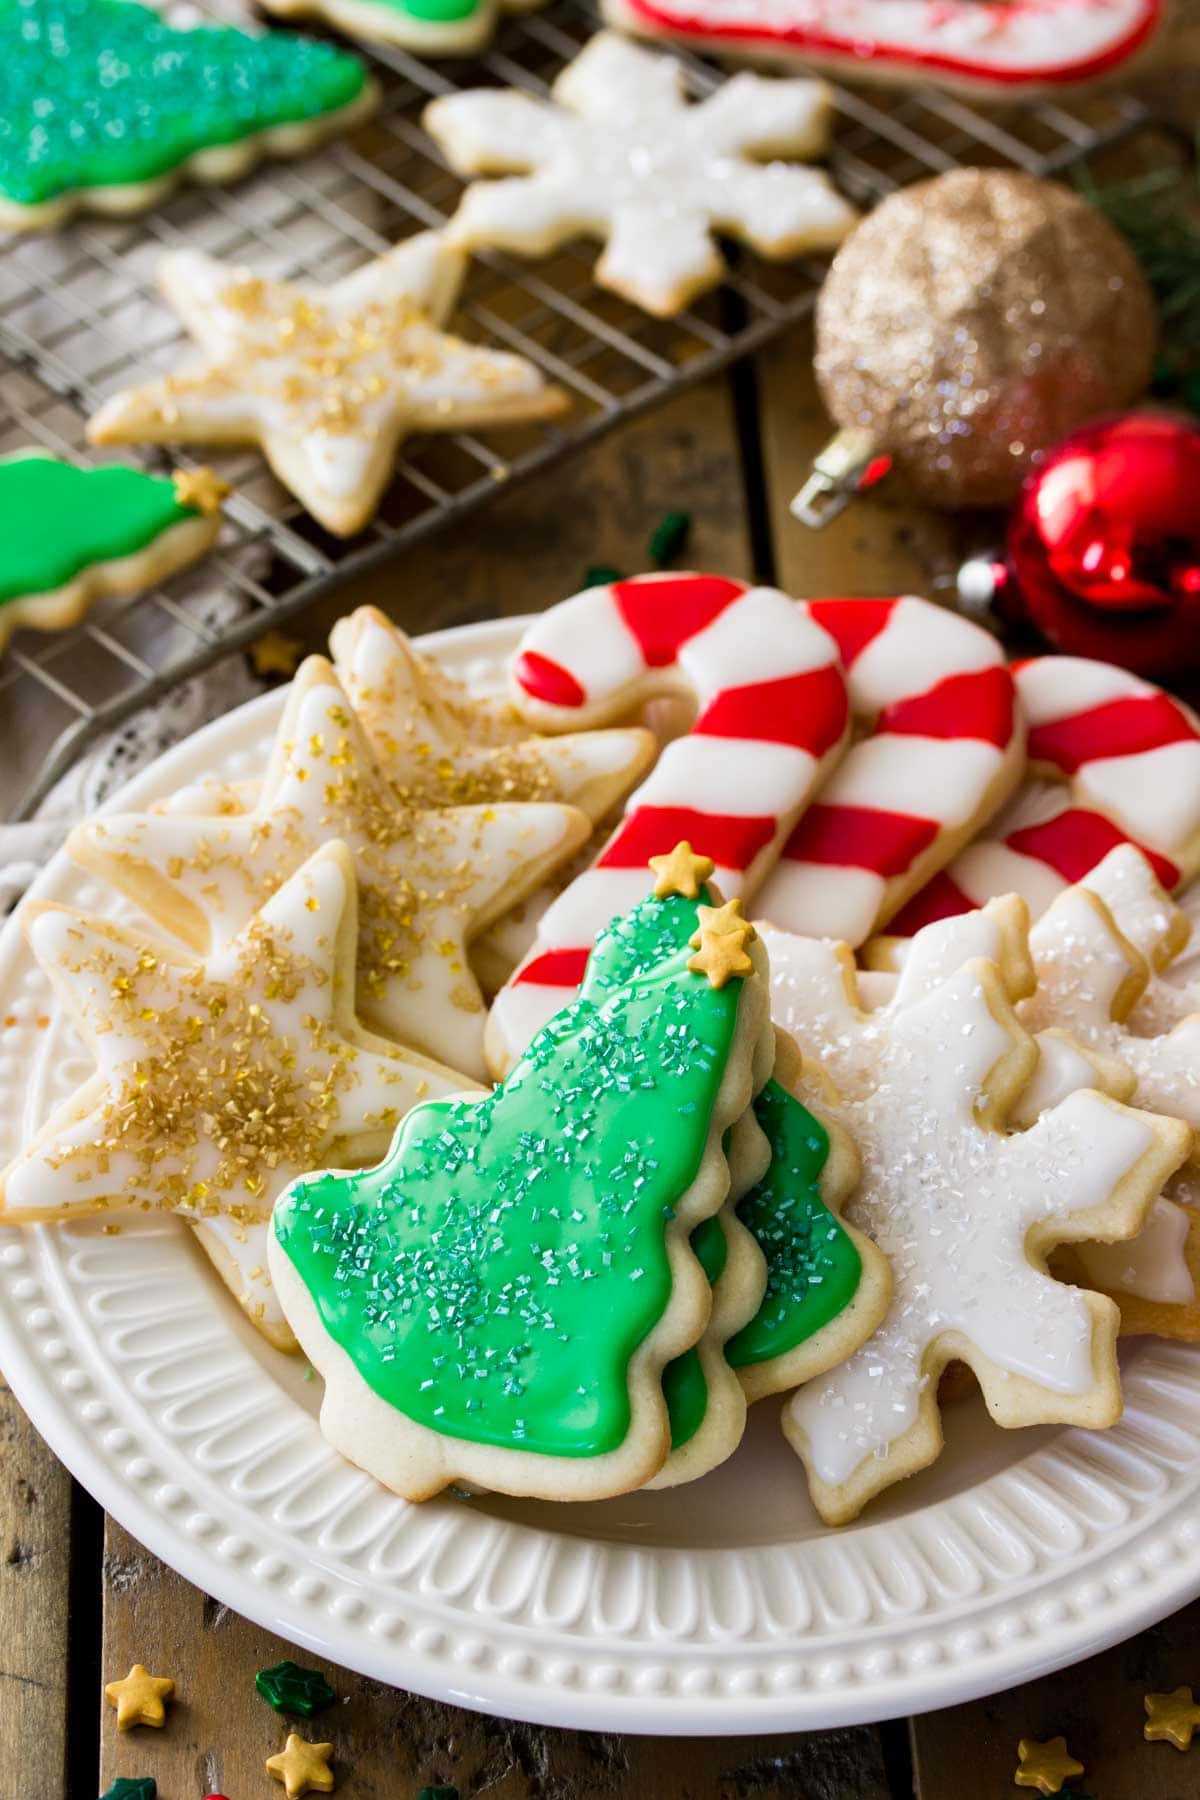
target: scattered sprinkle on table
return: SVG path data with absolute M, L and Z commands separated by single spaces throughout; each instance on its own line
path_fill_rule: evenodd
M 658 569 L 665 568 L 683 548 L 687 541 L 691 528 L 691 515 L 681 511 L 671 511 L 666 514 L 649 538 L 648 549 L 651 565 Z
M 1194 1701 L 1191 1687 L 1181 1686 L 1168 1694 L 1147 1693 L 1143 1698 L 1147 1720 L 1143 1730 L 1147 1742 L 1166 1741 L 1183 1752 L 1190 1748 L 1194 1732 L 1200 1727 L 1200 1706 Z
M 155 1778 L 148 1776 L 134 1778 L 118 1777 L 99 1800 L 156 1800 L 157 1788 Z
M 255 1685 L 258 1692 L 278 1712 L 290 1713 L 309 1718 L 332 1704 L 335 1698 L 334 1691 L 320 1672 L 302 1667 L 288 1659 L 256 1673 Z
M 301 640 L 276 629 L 271 629 L 248 646 L 248 654 L 255 674 L 261 677 L 275 675 L 289 677 L 294 674 L 302 655 L 303 645 Z
M 135 1664 L 124 1679 L 107 1684 L 105 1691 L 108 1702 L 116 1709 L 118 1726 L 123 1732 L 139 1725 L 160 1728 L 165 1724 L 165 1702 L 173 1696 L 175 1684 L 171 1678 L 152 1676 L 141 1663 Z
M 289 1735 L 284 1751 L 267 1759 L 265 1766 L 268 1773 L 283 1784 L 287 1800 L 298 1800 L 310 1791 L 331 1792 L 335 1785 L 335 1778 L 328 1764 L 333 1750 L 333 1743 L 309 1743 L 293 1733 Z
M 1018 1746 L 1019 1766 L 1014 1775 L 1014 1784 L 1019 1787 L 1035 1789 L 1045 1797 L 1060 1794 L 1064 1782 L 1084 1772 L 1084 1766 L 1068 1753 L 1065 1738 L 1060 1736 L 1043 1743 L 1028 1739 L 1021 1739 Z

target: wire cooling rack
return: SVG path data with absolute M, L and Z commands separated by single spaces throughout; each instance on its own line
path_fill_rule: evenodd
M 773 269 L 740 255 L 726 284 L 672 321 L 653 320 L 591 282 L 592 249 L 574 245 L 550 260 L 527 264 L 489 253 L 474 261 L 457 319 L 468 335 L 531 357 L 573 396 L 574 408 L 562 424 L 410 441 L 376 522 L 353 541 L 332 540 L 279 488 L 256 453 L 210 457 L 234 486 L 218 554 L 151 593 L 98 607 L 82 626 L 50 637 L 18 632 L 0 664 L 0 758 L 23 817 L 93 738 L 266 629 L 618 423 L 753 350 L 811 310 L 825 267 L 818 259 Z M 33 444 L 86 461 L 102 460 L 83 442 L 86 419 L 110 393 L 173 366 L 180 351 L 180 327 L 156 294 L 153 271 L 163 250 L 188 244 L 276 275 L 332 280 L 416 229 L 439 225 L 454 209 L 460 187 L 419 125 L 428 98 L 464 86 L 507 83 L 539 94 L 595 27 L 581 0 L 556 0 L 545 11 L 508 18 L 490 52 L 474 60 L 427 65 L 399 50 L 366 46 L 385 93 L 378 115 L 355 134 L 295 163 L 273 162 L 229 189 L 184 188 L 150 214 L 123 221 L 81 220 L 54 235 L 0 238 L 0 454 Z M 949 95 L 925 91 L 872 97 L 837 88 L 832 171 L 847 194 L 864 208 L 905 182 L 967 163 L 1013 166 L 1041 175 L 1059 173 L 1149 122 L 1142 103 L 1121 93 L 985 113 Z M 694 93 L 709 92 L 721 76 L 699 60 L 687 59 Z M 421 627 L 449 621 L 426 614 L 405 622 Z

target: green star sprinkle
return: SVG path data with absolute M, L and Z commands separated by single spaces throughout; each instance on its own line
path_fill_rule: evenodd
M 334 1691 L 319 1671 L 306 1669 L 287 1659 L 255 1674 L 255 1688 L 275 1711 L 294 1714 L 307 1719 L 334 1703 Z
M 156 1800 L 157 1788 L 155 1778 L 148 1776 L 132 1778 L 119 1777 L 99 1800 Z
M 648 546 L 650 560 L 654 568 L 665 568 L 684 547 L 691 530 L 691 518 L 689 514 L 679 511 L 671 511 L 666 514 L 651 536 Z

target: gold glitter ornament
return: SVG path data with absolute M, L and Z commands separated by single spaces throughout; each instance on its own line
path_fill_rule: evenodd
M 823 399 L 841 431 L 819 458 L 792 511 L 807 524 L 820 526 L 842 509 L 878 458 L 892 459 L 924 500 L 942 507 L 1004 504 L 1012 498 L 1036 456 L 1089 418 L 1131 402 L 1149 383 L 1156 342 L 1155 312 L 1149 287 L 1134 256 L 1097 211 L 1062 185 L 1007 171 L 964 169 L 906 188 L 890 197 L 858 225 L 836 255 L 817 303 L 815 367 Z

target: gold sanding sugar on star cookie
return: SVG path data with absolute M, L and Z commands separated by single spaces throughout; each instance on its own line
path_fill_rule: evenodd
M 1053 1796 L 1060 1792 L 1065 1781 L 1084 1773 L 1084 1765 L 1068 1753 L 1065 1738 L 1060 1736 L 1043 1743 L 1027 1739 L 1020 1740 L 1018 1747 L 1019 1766 L 1014 1774 L 1014 1784 L 1019 1787 L 1034 1789 L 1044 1796 Z
M 143 1664 L 134 1664 L 124 1679 L 107 1684 L 105 1692 L 108 1703 L 116 1709 L 118 1727 L 123 1731 L 139 1726 L 161 1728 L 165 1722 L 165 1702 L 173 1696 L 175 1684 L 172 1678 L 151 1676 Z
M 483 1079 L 484 1001 L 466 954 L 471 937 L 532 891 L 585 842 L 591 826 L 582 811 L 556 803 L 423 808 L 407 805 L 386 778 L 330 664 L 314 656 L 301 667 L 290 689 L 255 810 L 216 818 L 181 814 L 110 814 L 77 829 L 68 842 L 72 855 L 132 895 L 174 934 L 202 953 L 210 943 L 227 942 L 319 845 L 339 840 L 354 858 L 359 890 L 357 961 L 359 1009 L 371 1027 L 477 1079 Z
M 200 1219 L 220 1213 L 245 1218 L 265 1215 L 288 1180 L 328 1161 L 339 1145 L 382 1153 L 397 1122 L 420 1098 L 460 1091 L 462 1075 L 363 1032 L 355 1019 L 352 968 L 355 883 L 345 846 L 330 843 L 311 858 L 228 945 L 199 962 L 147 936 L 57 905 L 34 906 L 25 925 L 32 950 L 96 1055 L 98 1069 L 5 1171 L 0 1184 L 0 1209 L 9 1222 L 123 1207 L 160 1208 Z
M 425 231 L 326 288 L 265 278 L 190 249 L 174 253 L 160 265 L 160 286 L 200 348 L 201 355 L 172 375 L 113 396 L 90 422 L 92 443 L 258 444 L 278 477 L 321 524 L 337 535 L 351 535 L 369 522 L 391 476 L 399 444 L 410 431 L 443 431 L 555 416 L 567 402 L 532 363 L 512 354 L 469 343 L 442 330 L 465 274 L 465 256 L 437 233 Z
M 434 808 L 502 802 L 569 801 L 595 821 L 607 815 L 651 764 L 657 747 L 651 733 L 637 726 L 546 735 L 535 734 L 511 702 L 476 694 L 419 652 L 399 628 L 375 607 L 364 606 L 336 623 L 329 639 L 335 668 L 385 775 L 401 799 L 410 805 Z
M 653 890 L 655 897 L 662 899 L 675 895 L 691 900 L 696 899 L 703 885 L 713 874 L 714 864 L 711 858 L 694 852 L 689 840 L 680 841 L 669 853 L 649 857 L 649 866 L 656 878 Z
M 1200 1727 L 1200 1706 L 1194 1701 L 1191 1687 L 1181 1686 L 1169 1694 L 1147 1693 L 1144 1697 L 1144 1706 L 1147 1718 L 1143 1731 L 1147 1742 L 1166 1741 L 1183 1752 L 1190 1748 L 1195 1731 Z
M 334 1791 L 335 1779 L 329 1764 L 333 1751 L 332 1743 L 309 1743 L 293 1733 L 288 1736 L 285 1750 L 267 1759 L 265 1769 L 283 1786 L 287 1800 L 300 1800 L 303 1795 L 313 1791 L 325 1793 Z

